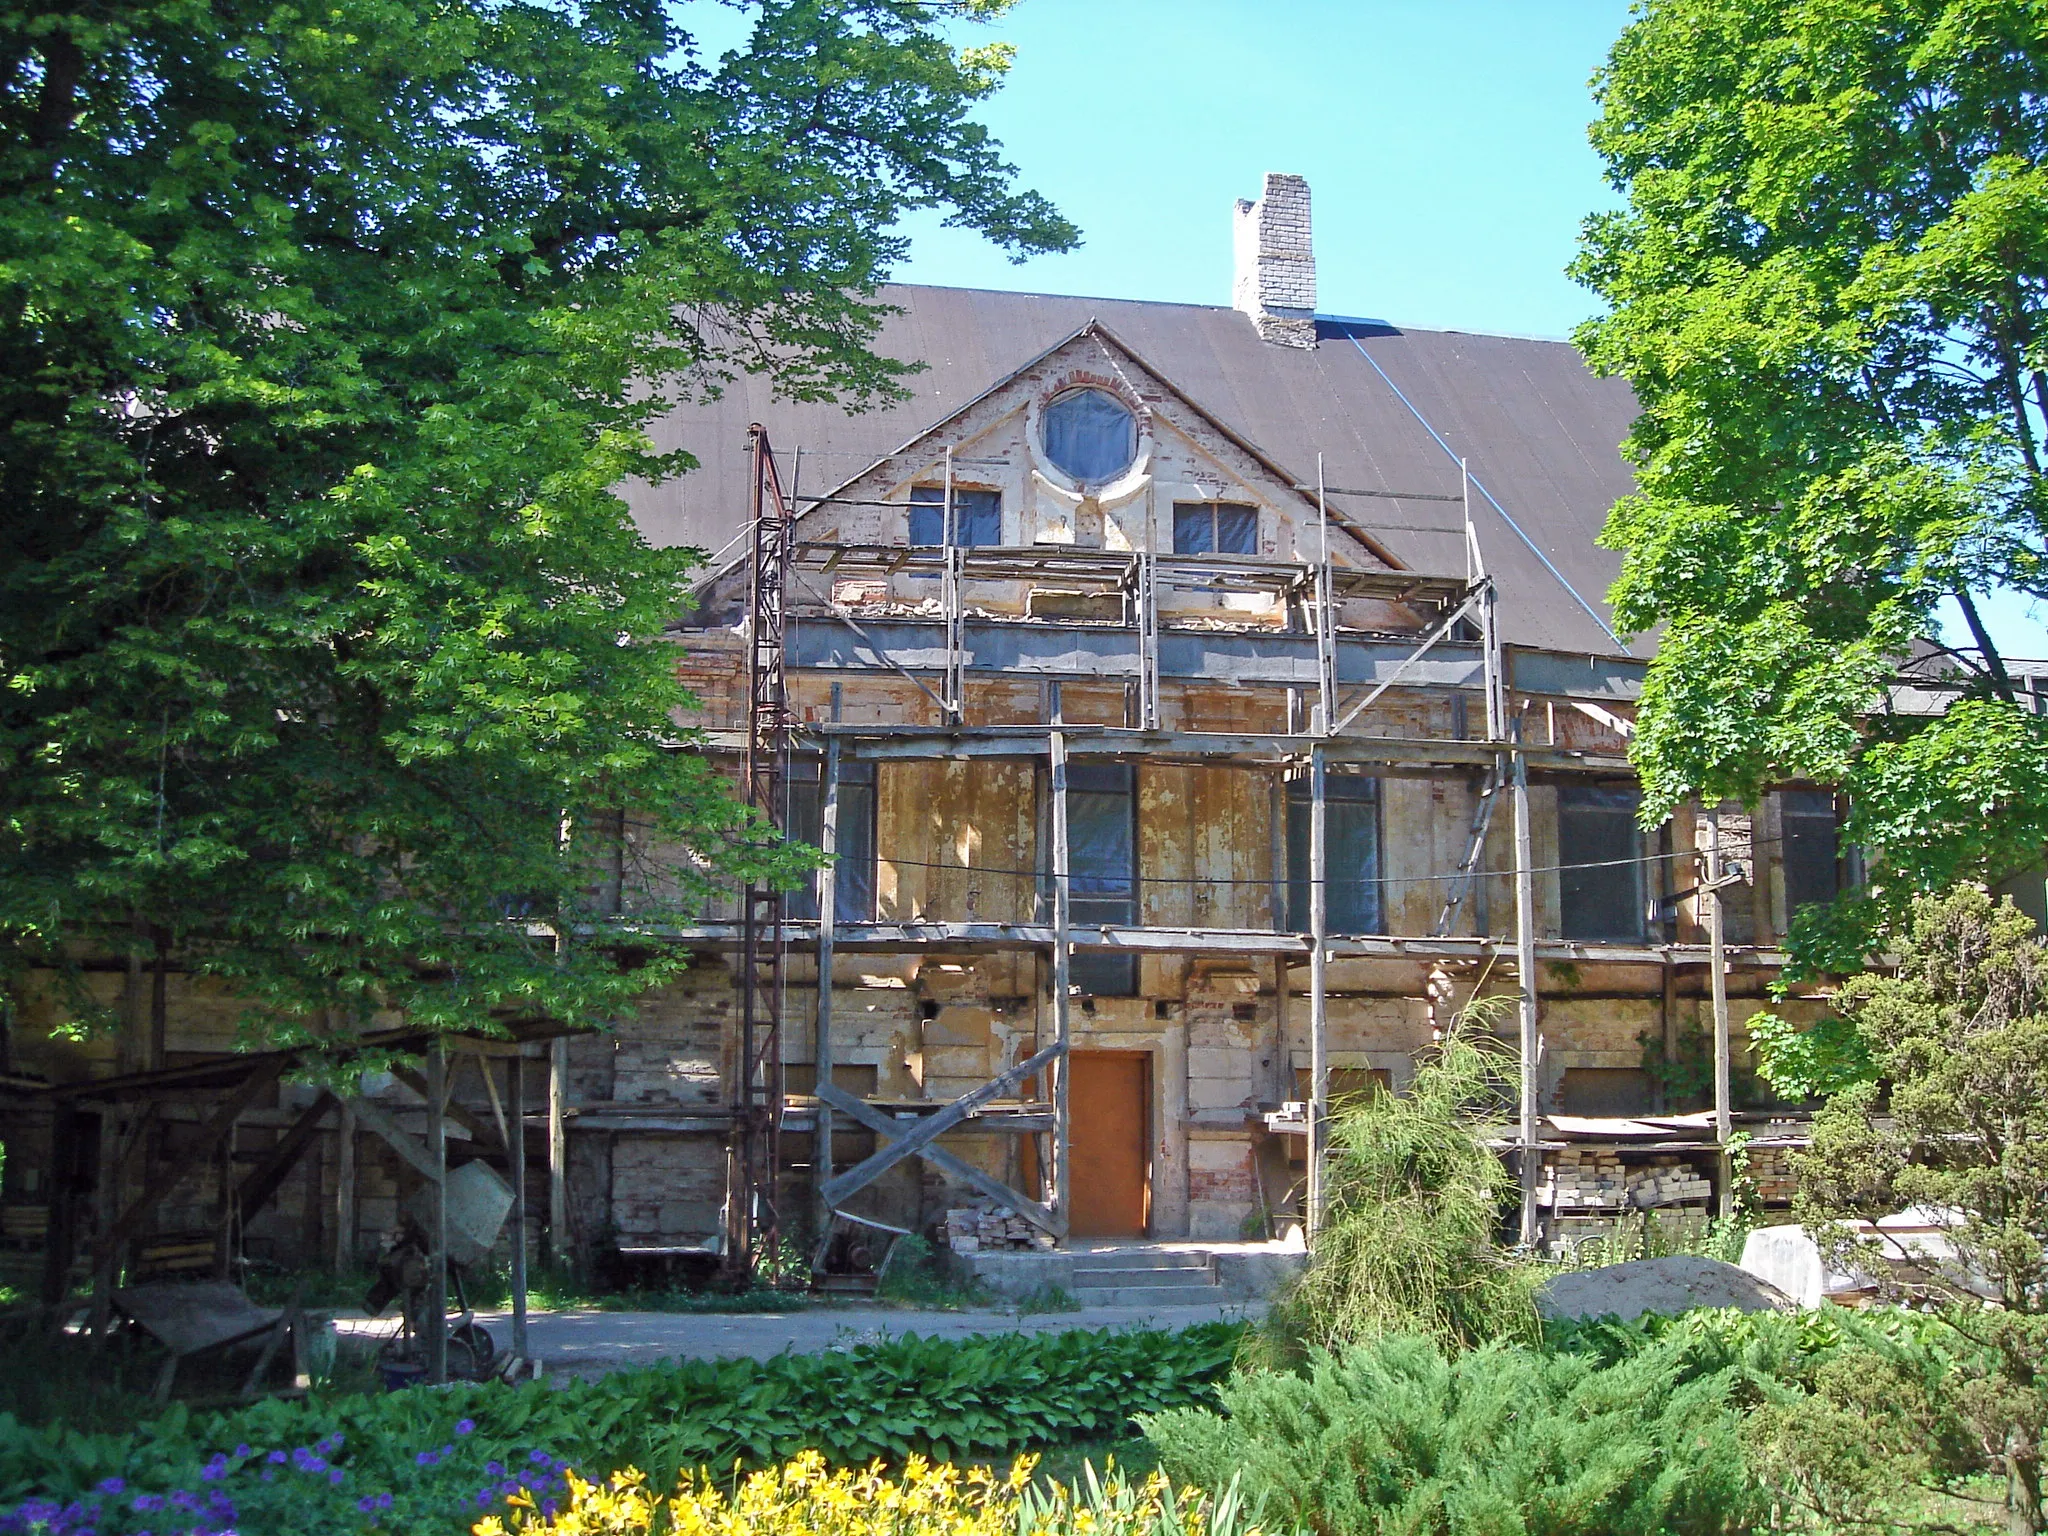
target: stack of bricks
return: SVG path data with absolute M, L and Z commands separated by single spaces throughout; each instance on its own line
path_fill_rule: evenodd
M 1052 1248 L 1054 1239 L 1008 1207 L 950 1208 L 939 1230 L 939 1240 L 955 1253 Z
M 1794 1199 L 1797 1183 L 1792 1171 L 1790 1159 L 1793 1154 L 1804 1149 L 1796 1145 L 1781 1143 L 1752 1144 L 1748 1152 L 1747 1175 L 1752 1187 L 1754 1200 L 1765 1205 L 1787 1205 Z
M 1546 1157 L 1537 1189 L 1537 1203 L 1557 1208 L 1618 1207 L 1624 1202 L 1625 1175 L 1618 1150 L 1611 1147 L 1568 1146 Z
M 1661 1154 L 1625 1167 L 1617 1147 L 1570 1146 L 1547 1157 L 1537 1191 L 1537 1203 L 1559 1209 L 1586 1208 L 1596 1209 L 1647 1208 L 1706 1201 L 1712 1197 L 1712 1185 L 1677 1155 Z

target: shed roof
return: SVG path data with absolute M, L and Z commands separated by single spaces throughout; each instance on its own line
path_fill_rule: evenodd
M 666 485 L 628 487 L 627 498 L 645 535 L 658 545 L 693 544 L 715 553 L 743 527 L 748 503 L 745 427 L 762 421 L 785 464 L 802 448 L 801 492 L 815 496 L 850 479 L 1093 319 L 1112 330 L 1189 397 L 1307 485 L 1314 482 L 1318 451 L 1331 488 L 1456 495 L 1460 454 L 1502 511 L 1473 495 L 1480 548 L 1500 584 L 1502 633 L 1509 642 L 1581 652 L 1615 653 L 1605 596 L 1620 559 L 1594 542 L 1609 509 L 1634 483 L 1617 450 L 1637 407 L 1625 382 L 1595 378 L 1568 343 L 1455 332 L 1410 331 L 1376 321 L 1318 320 L 1319 345 L 1312 350 L 1264 343 L 1246 317 L 1231 308 L 891 284 L 880 297 L 903 312 L 886 320 L 876 344 L 883 354 L 926 365 L 908 381 L 911 399 L 854 415 L 833 404 L 778 401 L 764 378 L 737 379 L 716 402 L 676 408 L 654 427 L 658 447 L 688 449 L 703 467 Z M 1412 569 L 1454 572 L 1462 567 L 1457 508 L 1449 502 L 1332 495 L 1332 501 Z

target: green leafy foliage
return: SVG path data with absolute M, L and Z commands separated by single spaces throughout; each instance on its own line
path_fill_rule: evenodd
M 1800 1101 L 1827 1097 L 1873 1080 L 1876 1071 L 1865 1042 L 1850 1021 L 1835 1014 L 1806 1025 L 1795 1024 L 1769 1012 L 1753 1015 L 1746 1025 L 1761 1075 L 1789 1100 Z
M 722 1361 L 682 1361 L 564 1386 L 477 1384 L 303 1403 L 268 1401 L 228 1415 L 194 1415 L 179 1407 L 127 1434 L 82 1434 L 60 1426 L 32 1427 L 0 1415 L 0 1509 L 30 1497 L 69 1500 L 116 1476 L 139 1492 L 193 1485 L 210 1457 L 242 1446 L 295 1448 L 342 1436 L 327 1460 L 342 1473 L 324 1529 L 368 1530 L 377 1512 L 356 1510 L 362 1489 L 423 1488 L 433 1495 L 415 1513 L 444 1523 L 471 1499 L 492 1460 L 507 1466 L 536 1450 L 587 1472 L 635 1465 L 666 1487 L 678 1469 L 766 1465 L 814 1448 L 836 1465 L 899 1460 L 916 1452 L 941 1459 L 996 1458 L 1036 1446 L 1121 1433 L 1136 1415 L 1209 1402 L 1242 1332 L 1234 1325 L 1208 1324 L 1178 1332 L 1086 1332 L 993 1335 L 953 1341 L 904 1336 L 843 1351 Z M 235 1485 L 263 1498 L 260 1460 Z M 312 1528 L 308 1518 L 249 1529 Z M 424 1529 L 385 1513 L 385 1529 Z
M 1707 1361 L 1692 1334 L 1647 1344 L 1607 1362 L 1588 1352 L 1550 1353 L 1503 1341 L 1451 1356 L 1429 1338 L 1395 1335 L 1332 1352 L 1318 1351 L 1301 1373 L 1245 1372 L 1222 1387 L 1224 1413 L 1182 1409 L 1145 1420 L 1165 1470 L 1182 1481 L 1218 1488 L 1236 1477 L 1265 1520 L 1338 1536 L 1421 1531 L 1460 1536 L 1509 1531 L 1717 1533 L 1744 1528 L 1764 1512 L 1764 1497 L 1746 1473 L 1739 1409 L 1746 1377 L 1729 1352 Z
M 1021 254 L 1071 245 L 1075 231 L 1013 177 L 970 110 L 1000 83 L 1006 50 L 954 47 L 943 32 L 1004 9 L 988 1 L 642 5 L 630 0 L 338 0 L 310 9 L 250 0 L 116 0 L 84 10 L 30 3 L 0 13 L 0 495 L 0 965 L 67 967 L 80 951 L 144 951 L 227 979 L 275 1036 L 338 1038 L 390 1008 L 429 1028 L 476 1028 L 510 1012 L 600 1023 L 681 961 L 658 951 L 555 943 L 556 932 L 611 915 L 610 883 L 641 922 L 688 916 L 725 880 L 796 878 L 805 860 L 764 842 L 704 757 L 676 749 L 675 713 L 690 706 L 667 641 L 695 553 L 649 548 L 615 488 L 688 469 L 646 433 L 663 410 L 745 371 L 803 399 L 889 399 L 904 369 L 869 352 L 900 215 L 932 207 Z M 621 809 L 633 820 L 623 871 L 610 873 Z
M 1853 809 L 1847 834 L 1875 854 L 1871 892 L 1794 931 L 1794 954 L 1805 970 L 1850 969 L 1915 894 L 2030 867 L 2048 835 L 2048 722 L 2026 711 L 1976 615 L 1975 600 L 1996 588 L 2048 595 L 2048 489 L 2042 482 L 2048 386 L 2048 38 L 2032 8 L 1972 0 L 1649 0 L 1625 30 L 1595 82 L 1602 113 L 1591 135 L 1626 206 L 1587 219 L 1575 272 L 1608 306 L 1576 337 L 1595 369 L 1628 378 L 1643 409 L 1628 442 L 1639 490 L 1614 508 L 1602 540 L 1624 554 L 1612 598 L 1624 629 L 1662 628 L 1631 748 L 1652 818 L 1690 796 L 1752 800 L 1773 783 L 1798 777 L 1845 788 Z M 1869 718 L 1894 667 L 1938 630 L 1936 608 L 1957 602 L 1978 643 L 1955 657 L 1971 696 L 1940 719 Z
M 1499 1338 L 1534 1339 L 1537 1327 L 1533 1298 L 1537 1270 L 1507 1259 L 1493 1238 L 1513 1181 L 1487 1140 L 1501 1120 L 1503 1074 L 1513 1069 L 1498 1049 L 1477 1033 L 1478 1019 L 1465 1017 L 1418 1060 L 1414 1078 L 1405 1093 L 1362 1096 L 1335 1109 L 1325 1179 L 1327 1212 L 1306 1270 L 1273 1307 L 1261 1336 L 1276 1359 L 1296 1359 L 1305 1347 L 1357 1342 L 1388 1333 L 1422 1333 L 1453 1347 Z
M 1842 988 L 1839 1000 L 1872 1064 L 1869 1078 L 1835 1095 L 1815 1119 L 1811 1149 L 1793 1163 L 1801 1185 L 1795 1211 L 1838 1264 L 1854 1264 L 1895 1295 L 1944 1301 L 1955 1364 L 1941 1392 L 1896 1392 L 1889 1400 L 1899 1444 L 1960 1435 L 1979 1450 L 1972 1466 L 2000 1473 L 2009 1528 L 2032 1532 L 2048 1528 L 2042 1505 L 2042 1457 L 2048 1419 L 2048 1160 L 2048 944 L 2025 915 L 1975 886 L 1961 886 L 1943 896 L 1919 898 L 1895 976 L 1859 976 Z M 1875 1221 L 1905 1207 L 1917 1207 L 1942 1225 L 1954 1254 L 1900 1267 L 1901 1249 L 1851 1220 Z M 1894 1472 L 1899 1480 L 1946 1489 L 1953 1459 L 1907 1459 Z M 1854 1372 L 1832 1384 L 1831 1398 L 1850 1418 L 1868 1410 Z M 1980 1307 L 1976 1294 L 1988 1294 L 1996 1309 Z

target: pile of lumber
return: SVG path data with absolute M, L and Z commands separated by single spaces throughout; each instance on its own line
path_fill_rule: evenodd
M 950 1208 L 939 1230 L 939 1241 L 956 1253 L 1052 1248 L 1054 1239 L 1008 1207 Z

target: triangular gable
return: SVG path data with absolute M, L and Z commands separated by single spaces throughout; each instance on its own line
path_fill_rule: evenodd
M 901 543 L 901 511 L 912 485 L 928 486 L 943 478 L 946 449 L 952 447 L 956 487 L 1006 492 L 1004 543 L 1171 549 L 1171 505 L 1190 501 L 1251 502 L 1264 509 L 1260 554 L 1319 559 L 1319 501 L 1301 479 L 1188 395 L 1099 322 L 1091 320 L 805 508 L 798 536 L 811 542 Z M 1133 474 L 1093 496 L 1067 482 L 1046 461 L 1036 419 L 1047 400 L 1080 388 L 1099 388 L 1116 396 L 1141 416 L 1141 451 Z M 1333 562 L 1358 568 L 1405 569 L 1402 563 L 1364 528 L 1333 506 L 1329 512 Z M 1148 504 L 1140 515 L 1131 509 L 1141 492 Z M 1059 515 L 1062 503 L 1073 515 L 1063 527 Z

